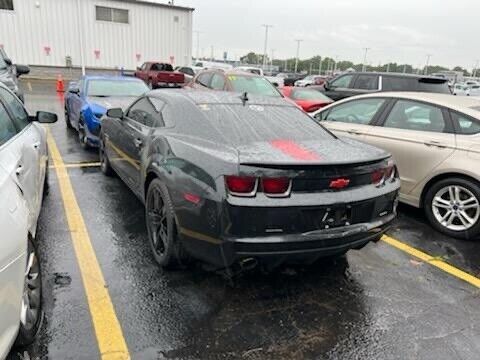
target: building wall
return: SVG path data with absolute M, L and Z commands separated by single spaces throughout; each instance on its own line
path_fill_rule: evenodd
M 66 56 L 71 56 L 73 66 L 81 66 L 81 56 L 80 45 L 83 37 L 85 63 L 87 67 L 97 67 L 133 69 L 145 61 L 152 60 L 170 62 L 170 57 L 174 56 L 174 65 L 190 64 L 192 44 L 192 10 L 173 7 L 151 5 L 118 0 L 79 0 L 80 12 L 77 12 L 77 0 L 14 0 L 15 11 L 0 10 L 0 42 L 14 62 L 33 65 L 66 66 Z M 129 10 L 129 24 L 96 21 L 95 5 Z

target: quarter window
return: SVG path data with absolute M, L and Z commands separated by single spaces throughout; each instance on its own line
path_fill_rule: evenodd
M 100 6 L 96 6 L 96 20 L 128 24 L 129 22 L 129 14 L 128 10 L 124 9 L 113 8 Z
M 11 113 L 13 117 L 13 122 L 18 130 L 19 131 L 23 130 L 26 126 L 30 124 L 29 117 L 22 104 L 10 92 L 0 87 L 0 98 L 3 98 L 5 102 L 7 108 Z
M 332 108 L 324 120 L 329 121 L 357 124 L 362 124 L 366 125 L 371 122 L 379 110 L 381 106 L 385 103 L 385 99 L 379 98 L 371 98 L 369 99 L 365 99 L 347 102 Z
M 9 140 L 17 134 L 16 130 L 14 125 L 11 119 L 3 105 L 0 102 L 0 147 L 4 144 Z
M 355 83 L 354 88 L 358 89 L 369 90 L 378 90 L 378 76 L 372 75 L 359 75 L 356 80 Z
M 467 135 L 475 134 L 480 133 L 480 122 L 477 120 L 465 115 L 459 114 L 461 113 L 451 112 L 451 116 L 457 130 L 457 133 Z
M 348 88 L 353 77 L 353 75 L 344 75 L 332 81 L 331 84 L 332 87 L 344 88 Z
M 395 104 L 387 118 L 384 124 L 384 127 L 410 130 L 436 132 L 444 132 L 446 128 L 446 124 L 441 109 L 435 106 L 408 100 L 398 100 Z
M 9 10 L 13 11 L 14 9 L 14 7 L 13 0 L 0 0 L 0 10 Z

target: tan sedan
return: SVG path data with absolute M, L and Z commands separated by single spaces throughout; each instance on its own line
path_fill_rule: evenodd
M 312 114 L 323 125 L 337 135 L 349 137 L 387 150 L 394 156 L 399 170 L 402 183 L 400 201 L 424 209 L 427 217 L 435 228 L 448 235 L 466 239 L 475 238 L 480 234 L 480 99 L 440 94 L 403 93 L 378 93 L 350 98 L 335 103 Z

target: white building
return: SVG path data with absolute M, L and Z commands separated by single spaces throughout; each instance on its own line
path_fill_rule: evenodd
M 14 62 L 32 65 L 55 66 L 66 66 L 68 56 L 74 66 L 81 66 L 83 57 L 86 67 L 95 68 L 117 68 L 134 69 L 145 61 L 156 61 L 171 62 L 175 65 L 191 64 L 192 42 L 192 17 L 193 9 L 189 8 L 140 0 L 0 0 L 0 47 L 3 47 Z

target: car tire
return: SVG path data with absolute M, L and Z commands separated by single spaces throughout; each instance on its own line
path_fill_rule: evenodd
M 173 205 L 166 186 L 158 179 L 154 179 L 149 185 L 145 202 L 146 222 L 148 237 L 153 256 L 158 265 L 166 269 L 175 269 L 184 264 L 187 260 L 187 256 L 181 243 L 178 237 L 175 215 Z
M 86 150 L 87 149 L 90 147 L 88 143 L 88 140 L 86 134 L 85 127 L 85 123 L 83 119 L 83 116 L 80 116 L 80 119 L 78 123 L 78 136 L 81 147 Z
M 426 216 L 435 229 L 449 236 L 462 239 L 471 240 L 477 239 L 480 233 L 480 186 L 477 182 L 467 179 L 459 177 L 452 177 L 435 182 L 427 191 L 424 202 L 424 208 Z
M 16 346 L 21 347 L 31 344 L 34 340 L 41 326 L 43 317 L 42 306 L 42 281 L 40 264 L 35 245 L 31 239 L 28 240 L 27 261 L 25 275 L 24 293 L 22 299 L 22 307 L 19 331 L 15 344 Z
M 103 137 L 102 138 L 100 142 L 99 153 L 99 155 L 100 165 L 102 173 L 107 176 L 111 176 L 115 173 L 114 172 L 110 164 L 110 162 L 108 156 L 105 151 L 105 145 Z
M 70 120 L 70 117 L 69 117 L 67 108 L 65 106 L 65 120 L 67 128 L 68 129 L 73 129 L 73 127 Z

